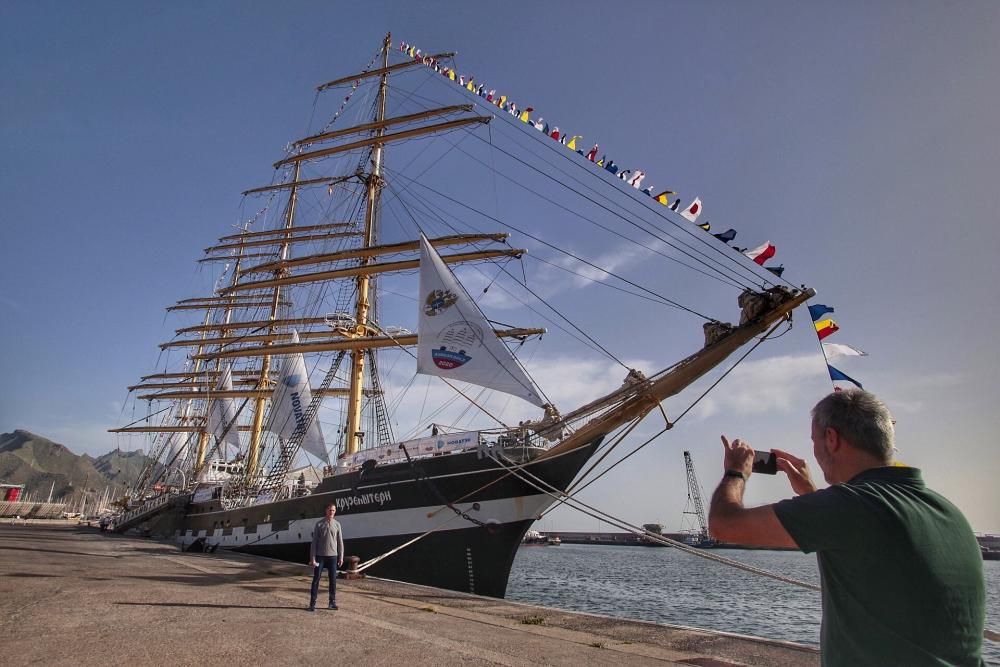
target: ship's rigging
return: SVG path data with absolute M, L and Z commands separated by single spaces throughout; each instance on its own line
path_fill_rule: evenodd
M 450 452 L 420 440 L 432 426 L 441 436 L 469 434 L 489 455 L 553 466 L 577 456 L 580 465 L 555 486 L 565 489 L 593 451 L 605 442 L 599 458 L 582 476 L 595 469 L 662 401 L 696 382 L 754 337 L 769 336 L 811 292 L 777 287 L 774 275 L 763 275 L 751 263 L 662 206 L 579 162 L 578 157 L 477 97 L 448 88 L 451 104 L 431 107 L 424 93 L 443 82 L 412 59 L 393 64 L 389 38 L 365 71 L 321 85 L 317 95 L 349 85 L 350 91 L 329 122 L 289 144 L 271 183 L 244 191 L 248 200 L 263 196 L 267 202 L 232 232 L 204 249 L 203 267 L 223 266 L 212 294 L 177 301 L 166 310 L 199 318 L 175 329 L 175 338 L 160 345 L 164 370 L 144 376 L 128 390 L 151 406 L 149 418 L 114 431 L 155 434 L 150 456 L 165 463 L 161 477 L 145 474 L 132 492 L 140 497 L 164 482 L 192 491 L 204 484 L 220 485 L 219 510 L 264 505 L 294 494 L 284 478 L 304 449 L 327 470 L 377 480 L 374 466 L 405 461 Z M 411 370 L 428 330 L 413 323 L 430 296 L 403 286 L 431 262 L 440 263 L 440 276 L 461 272 L 465 287 L 435 287 L 444 303 L 461 291 L 469 302 L 460 327 L 438 331 L 442 341 L 496 341 L 491 357 L 510 356 L 508 391 L 543 407 L 542 414 L 494 390 L 497 383 L 434 378 L 421 382 Z M 601 377 L 592 391 L 557 391 L 584 404 L 561 413 L 532 374 L 553 361 L 534 357 L 541 335 L 558 339 L 567 360 L 585 349 L 620 368 L 621 388 Z M 663 345 L 644 328 L 648 313 L 623 315 L 627 299 L 677 314 L 674 322 L 705 324 L 704 349 L 648 377 L 633 367 L 637 343 Z M 728 312 L 713 318 L 689 296 L 691 281 L 709 277 L 709 291 L 728 294 Z M 487 319 L 481 314 L 516 304 L 524 307 L 533 321 L 510 323 Z M 740 326 L 723 325 L 739 293 L 756 295 L 756 311 L 746 305 Z M 469 362 L 464 349 L 441 350 L 433 364 L 451 370 Z M 577 323 L 585 314 L 619 321 L 600 335 Z M 650 282 L 635 267 L 655 259 L 663 259 L 668 271 Z M 432 502 L 450 506 L 482 491 L 473 488 Z M 576 241 L 587 232 L 614 251 L 593 250 Z M 561 236 L 543 231 L 540 223 L 550 218 L 562 224 Z M 424 176 L 433 166 L 447 172 L 442 180 Z M 485 177 L 474 185 L 465 163 Z M 533 247 L 511 247 L 511 234 Z M 599 304 L 595 295 L 602 290 L 615 297 Z M 686 287 L 666 294 L 662 284 Z M 403 157 L 388 164 L 388 149 Z M 391 88 L 395 76 L 413 77 Z M 515 473 L 508 472 L 484 487 L 499 483 Z M 212 530 L 231 530 L 225 519 Z M 566 284 L 581 296 L 565 297 Z M 575 377 L 556 379 L 572 388 Z M 402 301 L 386 309 L 387 297 Z

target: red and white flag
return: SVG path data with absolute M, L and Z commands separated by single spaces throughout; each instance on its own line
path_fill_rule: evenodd
M 682 216 L 691 222 L 694 223 L 702 211 L 702 202 L 697 196 L 688 207 L 681 212 Z
M 766 261 L 774 256 L 776 252 L 776 247 L 768 241 L 756 248 L 746 251 L 744 254 L 762 267 Z

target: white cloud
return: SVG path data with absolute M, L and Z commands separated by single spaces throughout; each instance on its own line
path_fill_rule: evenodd
M 816 369 L 823 364 L 816 354 L 781 356 L 745 362 L 739 365 L 714 392 L 710 394 L 693 409 L 692 416 L 699 422 L 720 413 L 742 415 L 752 415 L 773 412 L 786 413 L 795 406 L 803 392 L 811 391 L 818 377 L 822 377 L 822 371 Z M 709 380 L 703 380 L 696 385 L 701 390 L 708 385 Z
M 422 435 L 431 422 L 462 428 L 481 426 L 491 428 L 499 426 L 477 408 L 469 408 L 468 401 L 438 379 L 420 375 L 410 383 L 413 373 L 413 363 L 401 363 L 396 366 L 392 375 L 383 385 L 387 390 L 387 399 L 395 405 L 392 417 L 397 437 L 414 437 Z M 535 361 L 527 360 L 525 365 L 549 398 L 564 412 L 574 409 L 619 387 L 627 372 L 611 360 L 587 360 L 569 357 L 547 358 Z M 538 418 L 541 411 L 528 403 L 495 391 L 482 391 L 479 387 L 457 383 L 457 387 L 507 424 L 515 424 L 521 420 Z M 634 367 L 648 366 L 648 362 L 635 362 Z M 401 391 L 408 385 L 405 396 L 399 398 Z
M 593 258 L 584 253 L 566 249 L 572 253 L 585 258 L 595 266 L 587 265 L 567 255 L 559 255 L 544 262 L 533 262 L 527 278 L 528 287 L 542 299 L 547 300 L 567 290 L 578 290 L 595 282 L 606 282 L 610 277 L 606 271 L 615 272 L 622 267 L 637 264 L 650 254 L 650 250 L 625 242 Z M 481 267 L 460 269 L 460 281 L 483 308 L 500 310 L 524 307 L 525 303 L 538 307 L 535 298 L 512 283 L 512 278 L 496 269 L 485 269 Z M 517 279 L 521 279 L 519 267 L 512 263 L 507 265 L 507 271 Z M 490 285 L 489 291 L 484 295 L 481 290 Z M 653 246 L 663 246 L 658 242 L 654 242 Z

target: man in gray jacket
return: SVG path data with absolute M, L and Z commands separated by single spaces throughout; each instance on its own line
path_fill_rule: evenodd
M 313 612 L 316 604 L 322 571 L 326 568 L 329 574 L 329 609 L 338 610 L 336 602 L 336 586 L 337 568 L 343 565 L 344 546 L 341 525 L 334 518 L 336 511 L 336 505 L 331 503 L 326 506 L 325 517 L 316 523 L 313 530 L 310 551 L 310 564 L 313 568 L 310 601 L 308 611 Z

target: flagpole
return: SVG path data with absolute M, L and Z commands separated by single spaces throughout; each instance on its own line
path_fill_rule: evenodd
M 812 316 L 812 312 L 808 308 L 808 303 L 807 305 L 807 312 L 810 312 L 810 318 L 813 326 L 813 330 L 816 335 L 817 343 L 819 344 L 820 350 L 824 360 L 825 366 L 827 369 L 827 375 L 830 380 L 833 390 L 837 392 L 837 386 L 830 374 L 830 367 L 829 360 L 822 342 L 817 331 L 816 332 L 815 323 L 817 318 Z

